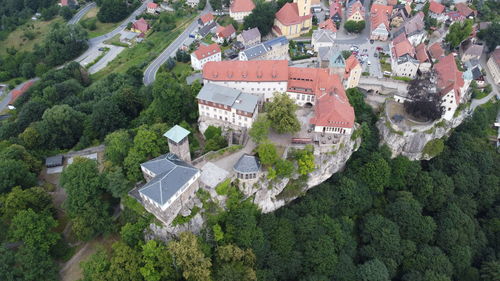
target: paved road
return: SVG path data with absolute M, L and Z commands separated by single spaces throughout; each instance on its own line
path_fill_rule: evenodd
M 198 19 L 200 16 L 199 14 L 188 27 L 168 46 L 162 52 L 146 69 L 144 73 L 143 81 L 145 85 L 149 85 L 153 83 L 156 77 L 156 75 L 161 65 L 165 63 L 168 59 L 170 57 L 174 56 L 177 50 L 181 47 L 184 42 L 189 36 L 189 34 L 193 33 L 198 27 Z M 208 0 L 205 8 L 201 13 L 202 15 L 212 11 L 212 9 Z
M 148 3 L 153 2 L 153 0 L 147 0 L 126 19 L 116 28 L 112 31 L 106 34 L 90 39 L 89 40 L 89 50 L 94 46 L 98 45 L 99 44 L 108 39 L 113 37 L 122 31 L 127 27 L 128 23 L 134 21 L 136 17 L 144 12 Z
M 0 102 L 0 112 L 4 110 L 8 105 L 12 97 L 12 91 L 14 90 L 18 90 L 22 88 L 23 86 L 24 85 L 30 81 L 37 81 L 40 79 L 38 78 L 33 78 L 22 83 L 17 86 L 11 91 L 7 93 L 7 94 Z
M 78 23 L 81 19 L 88 11 L 96 6 L 96 3 L 92 2 L 85 6 L 76 13 L 71 20 L 68 21 L 68 24 L 74 24 Z

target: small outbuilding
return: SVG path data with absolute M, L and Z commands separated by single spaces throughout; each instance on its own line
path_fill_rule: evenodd
M 55 155 L 57 156 L 52 156 L 45 159 L 45 165 L 47 168 L 58 167 L 63 165 L 63 156 L 61 155 Z
M 256 156 L 245 154 L 241 156 L 241 157 L 234 166 L 233 168 L 236 173 L 237 178 L 241 180 L 248 180 L 257 179 L 259 176 L 261 169 L 261 165 L 259 160 Z

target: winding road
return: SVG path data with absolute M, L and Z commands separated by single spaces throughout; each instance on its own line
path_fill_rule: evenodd
M 81 9 L 74 15 L 72 19 L 68 21 L 68 24 L 74 24 L 78 23 L 85 14 L 90 10 L 95 7 L 96 7 L 96 3 L 94 2 L 90 2 L 92 3 L 89 3 Z
M 155 81 L 156 75 L 159 69 L 168 59 L 170 57 L 174 56 L 176 52 L 188 38 L 190 34 L 196 30 L 198 26 L 198 20 L 200 16 L 212 11 L 212 9 L 208 0 L 205 8 L 181 34 L 168 46 L 162 52 L 151 64 L 149 64 L 144 73 L 143 81 L 145 85 L 151 85 Z

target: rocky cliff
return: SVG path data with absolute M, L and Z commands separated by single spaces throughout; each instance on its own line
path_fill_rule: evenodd
M 430 140 L 439 139 L 445 136 L 449 136 L 453 128 L 459 126 L 468 115 L 467 110 L 462 110 L 458 116 L 449 121 L 444 120 L 436 123 L 432 127 L 421 130 L 414 129 L 410 131 L 402 131 L 385 116 L 379 119 L 376 125 L 379 130 L 380 138 L 380 144 L 386 144 L 392 152 L 392 156 L 395 157 L 401 155 L 405 156 L 412 160 L 428 160 L 433 157 L 423 154 L 424 147 Z

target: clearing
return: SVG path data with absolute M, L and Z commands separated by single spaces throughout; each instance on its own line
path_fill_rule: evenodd
M 104 23 L 100 22 L 97 18 L 97 14 L 99 10 L 98 6 L 94 8 L 90 9 L 80 21 L 79 24 L 88 32 L 89 38 L 94 38 L 105 34 L 115 29 L 121 22 L 122 21 L 115 23 Z M 95 25 L 97 27 L 93 30 L 88 29 L 87 26 L 93 21 L 95 21 Z
M 7 38 L 3 41 L 0 41 L 0 55 L 5 55 L 8 48 L 13 48 L 19 51 L 32 51 L 35 45 L 41 43 L 49 31 L 50 25 L 57 22 L 58 23 L 65 24 L 63 19 L 58 16 L 53 19 L 49 21 L 36 20 L 36 21 L 31 20 L 24 24 L 20 26 L 15 30 L 9 34 Z

